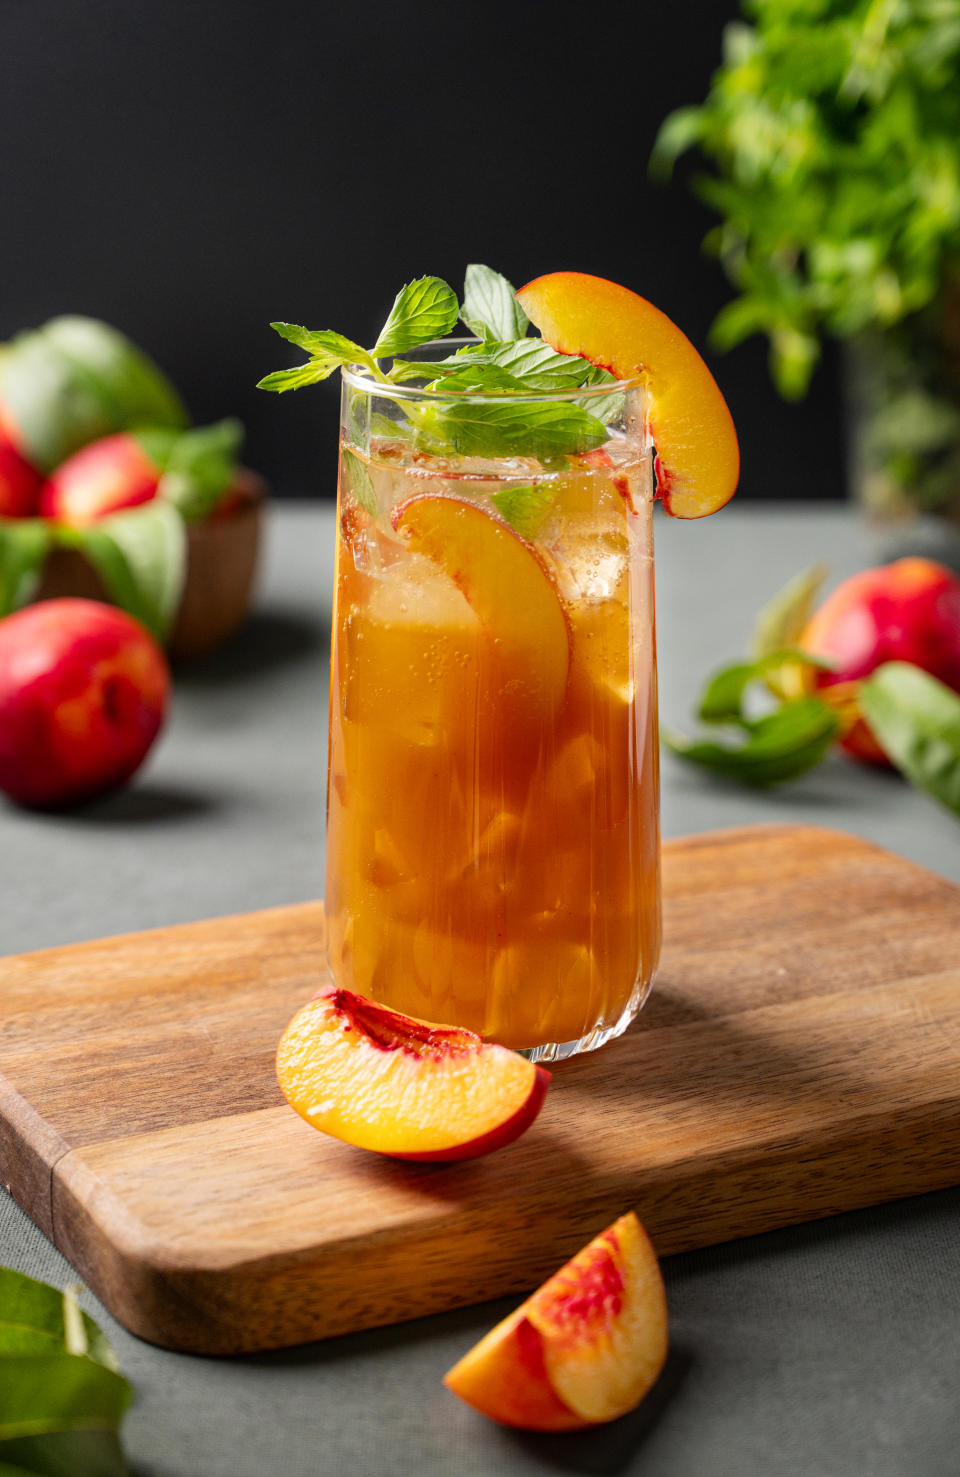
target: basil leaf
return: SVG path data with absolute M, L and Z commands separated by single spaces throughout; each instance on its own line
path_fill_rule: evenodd
M 885 752 L 911 782 L 956 815 L 960 817 L 960 697 L 938 679 L 910 663 L 890 662 L 882 665 L 859 686 L 858 704 L 871 730 Z
M 750 725 L 745 741 L 737 746 L 729 746 L 711 741 L 690 740 L 680 735 L 664 733 L 664 742 L 678 757 L 722 775 L 758 787 L 772 786 L 797 778 L 821 762 L 840 733 L 840 720 L 830 707 L 819 698 L 805 698 L 784 705 L 774 712 Z
M 530 485 L 507 486 L 491 495 L 491 500 L 500 514 L 522 537 L 531 540 L 535 537 L 554 498 L 554 489 L 548 485 L 528 484 Z
M 161 642 L 168 636 L 178 607 L 186 572 L 186 532 L 183 518 L 173 504 L 158 498 L 140 507 L 112 515 L 84 528 L 60 528 L 56 535 L 61 542 L 81 550 L 97 570 L 112 601 L 135 617 Z
M 464 323 L 481 339 L 503 340 L 522 339 L 529 328 L 529 319 L 515 297 L 513 285 L 503 276 L 487 266 L 472 263 L 466 268 L 463 305 L 459 315 Z
M 800 649 L 790 647 L 770 652 L 757 660 L 736 663 L 721 669 L 708 679 L 699 701 L 697 715 L 702 721 L 710 723 L 731 721 L 744 722 L 742 707 L 746 691 L 751 683 L 762 677 L 768 677 L 786 667 L 809 666 L 830 671 L 831 663 L 811 656 Z
M 0 519 L 0 617 L 5 616 L 29 601 L 40 579 L 44 563 L 51 544 L 49 525 L 42 519 Z
M 397 296 L 387 320 L 372 351 L 372 358 L 390 358 L 450 333 L 458 320 L 459 308 L 455 292 L 440 278 L 425 276 L 405 286 Z
M 590 450 L 604 443 L 608 434 L 603 422 L 577 406 L 566 402 L 506 402 L 486 403 L 466 400 L 460 404 L 438 407 L 434 428 L 462 455 L 489 456 L 530 456 L 539 457 Z
M 368 468 L 359 456 L 349 448 L 344 448 L 342 454 L 343 465 L 348 475 L 349 486 L 358 504 L 375 519 L 379 512 L 379 505 L 375 487 Z
M 80 1427 L 90 1429 L 116 1429 L 130 1401 L 131 1391 L 129 1384 L 122 1376 L 91 1359 L 62 1351 L 58 1353 L 21 1355 L 0 1359 L 0 1454 L 6 1441 Z
M 216 507 L 236 473 L 239 450 L 244 436 L 243 426 L 237 419 L 229 418 L 215 424 L 183 433 L 172 446 L 168 454 L 164 471 L 159 483 L 157 495 L 174 504 L 187 521 L 201 521 Z

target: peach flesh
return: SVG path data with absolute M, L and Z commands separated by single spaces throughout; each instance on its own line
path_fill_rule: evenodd
M 561 353 L 578 354 L 625 380 L 640 378 L 648 391 L 650 429 L 656 449 L 657 493 L 670 515 L 686 518 L 704 517 L 722 507 L 735 492 L 739 475 L 739 448 L 730 412 L 706 364 L 688 339 L 666 315 L 640 296 L 608 280 L 582 273 L 558 272 L 538 278 L 518 291 L 516 297 L 547 343 Z
M 278 1081 L 291 1106 L 312 1126 L 352 1144 L 398 1158 L 439 1162 L 478 1157 L 512 1141 L 528 1128 L 538 1114 L 549 1084 L 549 1074 L 502 1047 L 486 1044 L 470 1031 L 428 1023 L 392 1010 L 349 991 L 332 986 L 316 996 L 294 1016 L 280 1042 L 277 1057 Z
M 629 1212 L 591 1242 L 461 1359 L 445 1378 L 446 1386 L 473 1407 L 500 1423 L 533 1430 L 571 1430 L 614 1419 L 636 1406 L 656 1380 L 666 1358 L 667 1330 L 665 1294 L 655 1254 L 635 1215 Z

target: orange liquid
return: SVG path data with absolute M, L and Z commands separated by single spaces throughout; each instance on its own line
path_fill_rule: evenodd
M 658 766 L 649 464 L 642 460 L 625 469 L 585 466 L 537 480 L 547 509 L 509 570 L 497 567 L 497 544 L 469 510 L 471 568 L 464 580 L 430 555 L 414 551 L 382 512 L 375 521 L 357 505 L 342 473 L 331 683 L 327 855 L 327 904 L 330 964 L 337 983 L 427 1020 L 464 1026 L 508 1046 L 527 1049 L 582 1041 L 597 1045 L 639 1007 L 657 963 L 660 941 Z M 471 502 L 502 527 L 492 497 L 504 483 L 404 466 L 385 452 L 368 463 L 383 508 L 426 493 Z M 551 649 L 522 649 L 518 612 L 536 608 L 556 598 L 564 617 L 543 627 Z M 550 680 L 536 681 L 537 658 Z

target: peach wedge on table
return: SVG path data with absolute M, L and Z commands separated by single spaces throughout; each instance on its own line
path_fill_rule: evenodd
M 656 450 L 657 491 L 668 513 L 681 518 L 699 518 L 720 509 L 735 492 L 739 474 L 739 448 L 730 413 L 712 375 L 693 345 L 667 316 L 642 297 L 606 279 L 575 272 L 559 272 L 540 277 L 517 292 L 517 299 L 546 342 L 559 352 L 580 355 L 624 380 L 641 378 L 648 392 L 650 429 Z
M 549 1084 L 550 1074 L 504 1047 L 488 1044 L 468 1030 L 431 1024 L 400 1013 L 350 991 L 330 986 L 316 995 L 293 1017 L 278 1046 L 277 1067 L 278 1082 L 289 1103 L 310 1125 L 350 1144 L 395 1157 L 421 1161 L 453 1161 L 478 1157 L 512 1142 L 530 1126 L 540 1110 Z
M 655 1382 L 665 1362 L 667 1347 L 667 1314 L 664 1288 L 655 1253 L 635 1214 L 629 1212 L 600 1234 L 459 1361 L 445 1376 L 445 1386 L 471 1406 L 498 1423 L 523 1429 L 555 1432 L 582 1428 L 616 1419 L 635 1407 Z

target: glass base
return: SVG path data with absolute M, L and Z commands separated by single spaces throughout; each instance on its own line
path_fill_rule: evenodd
M 621 1015 L 611 1024 L 601 1024 L 579 1039 L 561 1043 L 548 1043 L 528 1048 L 518 1049 L 518 1054 L 535 1063 L 545 1063 L 562 1061 L 577 1055 L 594 1051 L 623 1034 L 639 1013 L 649 994 L 652 980 L 637 985 Z

